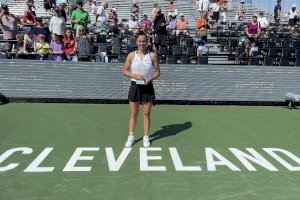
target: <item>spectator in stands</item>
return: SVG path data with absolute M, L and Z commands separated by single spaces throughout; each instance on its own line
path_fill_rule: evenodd
M 143 15 L 143 19 L 141 19 L 139 23 L 139 27 L 146 33 L 149 34 L 151 30 L 152 26 L 152 21 L 148 19 L 146 14 Z
M 165 14 L 162 13 L 160 7 L 159 10 L 158 10 L 155 18 L 154 21 L 153 31 L 155 35 L 154 39 L 155 49 L 154 47 L 154 51 L 157 55 L 159 47 L 165 47 L 166 45 L 167 36 L 167 32 L 166 27 L 168 23 L 168 21 L 166 18 Z
M 60 8 L 61 15 L 64 19 L 67 24 L 67 15 L 66 10 L 65 10 L 67 5 L 66 4 L 65 2 L 61 2 L 59 5 L 59 10 Z
M 188 24 L 187 20 L 184 19 L 184 14 L 182 14 L 184 13 L 180 14 L 180 19 L 177 20 L 176 23 L 175 27 L 176 31 L 176 35 L 179 36 L 187 36 L 188 34 Z
M 210 27 L 207 21 L 207 18 L 206 13 L 207 12 L 203 11 L 198 19 L 196 23 L 197 33 L 197 37 L 202 41 L 208 42 L 207 41 L 207 30 L 211 28 Z
M 37 59 L 40 60 L 47 60 L 50 52 L 51 50 L 51 49 L 50 45 L 46 42 L 45 41 L 45 36 L 43 34 L 39 34 L 38 36 L 37 34 L 37 40 L 34 45 L 34 50 L 37 54 Z
M 52 6 L 51 0 L 44 0 L 44 7 L 46 14 L 49 13 L 50 15 Z
M 97 1 L 95 0 L 93 0 L 91 6 L 91 11 L 95 16 L 97 13 L 98 8 Z
M 267 19 L 264 15 L 264 13 L 265 12 L 261 11 L 259 16 L 257 20 L 259 22 L 261 30 L 265 30 L 264 31 L 268 29 L 269 28 L 269 24 Z
M 252 56 L 251 47 L 255 46 L 256 40 L 259 36 L 261 31 L 259 23 L 257 20 L 258 16 L 256 14 L 253 16 L 253 20 L 249 22 L 245 30 L 246 35 L 248 39 L 248 41 L 246 45 L 246 51 L 248 51 L 249 56 Z
M 297 10 L 295 3 L 290 10 L 289 13 L 289 27 L 291 32 L 295 31 L 294 30 L 295 25 L 297 25 L 297 24 L 299 20 L 298 8 Z
M 37 18 L 37 24 L 34 28 L 33 26 L 33 32 L 35 36 L 40 35 L 38 34 L 43 34 L 45 37 L 45 41 L 49 43 L 50 41 L 50 35 L 51 35 L 50 31 L 48 27 L 44 25 L 43 20 L 42 18 Z
M 214 0 L 210 7 L 210 9 L 212 20 L 216 20 L 215 21 L 217 24 L 219 19 L 220 5 L 218 0 Z
M 135 15 L 136 20 L 140 19 L 139 18 L 139 14 L 140 10 L 138 5 L 137 4 L 137 0 L 133 0 L 132 2 L 132 6 L 131 7 L 130 12 Z
M 34 45 L 37 39 L 36 38 L 36 37 L 33 32 L 31 28 L 27 28 L 25 31 L 25 34 L 23 39 L 24 43 L 23 44 L 23 48 L 24 54 L 29 54 L 34 52 Z
M 73 35 L 72 30 L 68 28 L 65 31 L 65 36 L 62 41 L 63 43 L 64 49 L 64 53 L 67 61 L 69 61 L 78 62 L 78 58 L 76 54 L 77 48 L 77 42 Z
M 107 20 L 106 16 L 105 11 L 108 7 L 108 2 L 104 1 L 98 8 L 96 16 L 96 23 L 99 22 L 99 25 L 102 26 L 106 26 Z
M 114 34 L 118 34 L 119 30 L 119 25 L 121 25 L 121 24 L 118 19 L 117 14 L 116 8 L 113 7 L 110 12 L 109 12 L 107 21 L 108 23 L 109 30 Z
M 130 16 L 130 20 L 128 22 L 129 31 L 135 35 L 138 31 L 139 28 L 138 23 L 138 22 L 135 17 L 135 14 L 131 14 Z
M 174 0 L 170 0 L 169 3 L 169 8 L 168 17 L 169 15 L 176 16 L 177 16 L 177 9 L 175 9 Z
M 92 42 L 90 38 L 86 36 L 85 30 L 83 26 L 79 25 L 77 29 L 76 37 L 77 47 L 77 52 L 78 60 L 81 61 L 90 61 L 92 56 L 93 50 Z
M 83 3 L 82 1 L 78 1 L 77 4 L 77 9 L 72 12 L 71 21 L 73 25 L 73 29 L 77 30 L 78 28 L 78 26 L 83 26 L 85 30 L 86 33 L 88 33 L 88 23 L 92 22 L 90 20 L 90 18 L 89 13 L 83 9 Z
M 27 9 L 24 13 L 23 17 L 22 18 L 22 23 L 25 24 L 35 24 L 36 22 L 36 17 L 37 16 L 33 15 L 32 11 L 28 10 Z
M 16 35 L 17 43 L 16 42 L 15 47 L 14 49 L 16 54 L 16 58 L 19 59 L 25 59 L 27 58 L 25 54 L 24 56 L 24 48 L 23 50 L 24 44 L 24 35 L 22 34 L 18 34 Z
M 78 0 L 68 0 L 69 8 L 69 16 L 71 17 L 74 10 L 76 10 L 77 6 L 77 4 Z
M 50 20 L 49 29 L 52 35 L 57 34 L 58 36 L 60 41 L 61 41 L 64 35 L 66 26 L 66 23 L 64 19 L 61 15 L 61 11 L 60 8 L 56 7 L 54 10 L 54 16 L 52 16 Z
M 209 0 L 199 0 L 199 6 L 198 11 L 199 9 L 200 13 L 202 12 L 206 12 L 206 14 L 209 10 L 209 4 L 210 4 Z
M 174 17 L 171 15 L 169 15 L 168 18 L 169 23 L 168 24 L 166 27 L 167 30 L 169 35 L 175 34 L 175 30 L 177 21 L 176 21 L 175 17 Z
M 208 53 L 208 48 L 209 47 L 205 46 L 205 42 L 203 41 L 198 42 L 199 44 L 197 50 L 197 54 L 195 54 L 199 57 L 205 55 L 209 54 Z
M 53 56 L 54 61 L 61 61 L 65 60 L 63 59 L 64 57 L 63 52 L 64 54 L 63 50 L 63 46 L 59 39 L 59 35 L 55 33 L 52 36 L 52 37 L 50 45 L 52 50 Z
M 160 71 L 158 59 L 156 53 L 149 53 L 147 50 L 147 46 L 148 40 L 147 36 L 144 32 L 140 31 L 138 34 L 137 41 L 138 50 L 133 52 L 129 53 L 126 59 L 123 70 L 124 75 L 132 79 L 131 85 L 128 96 L 130 107 L 129 134 L 128 138 L 125 144 L 125 147 L 129 148 L 133 145 L 134 141 L 134 134 L 137 122 L 137 118 L 139 113 L 139 109 L 140 103 L 143 107 L 143 123 L 144 129 L 143 146 L 147 148 L 150 146 L 149 136 L 150 122 L 150 114 L 152 106 L 154 102 L 155 95 L 153 85 L 153 81 L 157 79 L 160 75 Z
M 34 2 L 34 0 L 25 0 L 26 6 L 27 6 L 26 10 L 29 10 L 34 13 L 35 16 L 35 14 L 33 9 L 35 9 Z
M 240 3 L 240 4 L 237 10 L 237 16 L 236 14 L 237 18 L 236 16 L 237 21 L 239 21 L 242 25 L 244 18 L 245 13 L 244 4 L 244 0 L 241 0 Z
M 226 22 L 227 21 L 227 17 L 228 7 L 227 0 L 224 0 L 224 1 L 220 3 L 220 8 L 221 14 L 222 22 Z
M 19 18 L 9 12 L 9 9 L 7 5 L 5 4 L 4 3 L 1 7 L 2 13 L 1 11 L 0 19 L 0 23 L 2 27 L 3 31 L 3 39 L 8 41 L 6 42 L 5 43 L 5 51 L 7 52 L 11 52 L 14 43 L 15 45 L 16 41 L 16 36 L 18 32 L 18 23 L 21 24 L 22 24 Z M 10 56 L 7 53 L 8 57 Z
M 152 21 L 154 21 L 154 18 L 155 20 L 157 14 L 160 9 L 160 7 L 157 2 L 154 2 L 153 5 L 154 8 L 152 10 Z
M 280 25 L 281 17 L 281 0 L 277 0 L 277 5 L 275 5 L 274 10 L 274 17 L 275 23 L 278 27 Z

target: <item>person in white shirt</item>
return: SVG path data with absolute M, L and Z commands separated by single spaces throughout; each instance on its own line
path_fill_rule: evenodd
M 298 9 L 297 10 L 295 3 L 290 10 L 289 13 L 289 27 L 291 32 L 295 31 L 294 30 L 294 26 L 297 25 L 297 24 L 299 20 Z
M 101 26 L 102 24 L 103 26 L 106 25 L 107 21 L 107 20 L 106 16 L 105 11 L 108 7 L 108 2 L 104 1 L 98 8 L 96 16 L 96 23 L 99 22 Z
M 260 26 L 261 29 L 263 30 L 267 30 L 269 27 L 269 23 L 267 19 L 264 15 L 264 13 L 265 12 L 261 11 L 259 16 L 257 20 L 259 22 Z
M 216 21 L 216 23 L 218 23 L 219 17 L 220 5 L 218 1 L 219 0 L 214 0 L 210 7 L 212 19 Z
M 61 15 L 61 10 L 59 8 L 55 8 L 54 11 L 55 15 L 51 17 L 49 27 L 49 29 L 52 35 L 56 33 L 59 37 L 61 39 L 63 38 L 66 26 L 66 23 L 64 19 Z
M 209 10 L 209 0 L 199 0 L 199 8 L 198 9 L 201 13 L 203 11 L 208 12 Z
M 98 8 L 97 1 L 95 0 L 93 0 L 91 6 L 91 12 L 96 15 L 97 13 Z
M 137 33 L 139 29 L 138 22 L 136 19 L 135 13 L 134 15 L 133 12 L 130 16 L 130 18 L 128 22 L 128 25 L 129 31 L 133 33 L 134 34 L 136 34 Z

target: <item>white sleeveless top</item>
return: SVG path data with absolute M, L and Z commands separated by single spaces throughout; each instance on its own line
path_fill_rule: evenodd
M 131 64 L 131 73 L 143 75 L 143 77 L 148 78 L 149 78 L 153 77 L 154 73 L 154 67 L 152 63 L 152 62 L 149 51 L 145 56 L 142 57 L 138 56 L 137 52 L 135 50 L 133 60 Z M 133 78 L 130 79 L 135 82 L 137 81 L 137 80 Z

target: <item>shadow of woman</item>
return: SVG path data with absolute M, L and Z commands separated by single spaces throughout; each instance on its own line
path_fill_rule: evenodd
M 190 122 L 184 122 L 186 123 L 179 124 L 175 124 L 164 126 L 162 126 L 160 130 L 157 131 L 149 136 L 150 140 L 151 143 L 156 140 L 161 139 L 165 137 L 174 136 L 183 131 L 188 129 L 192 127 L 192 123 Z M 142 140 L 142 138 L 140 138 L 134 142 L 134 144 Z
M 0 94 L 0 105 L 4 105 L 9 103 L 9 101 L 7 97 L 5 97 L 1 92 Z

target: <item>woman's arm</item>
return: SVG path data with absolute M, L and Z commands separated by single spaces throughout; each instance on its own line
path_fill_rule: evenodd
M 150 55 L 154 68 L 154 73 L 153 77 L 149 78 L 146 78 L 145 83 L 146 81 L 146 85 L 147 84 L 153 81 L 154 80 L 156 80 L 160 75 L 160 71 L 159 62 L 156 54 L 152 53 Z

